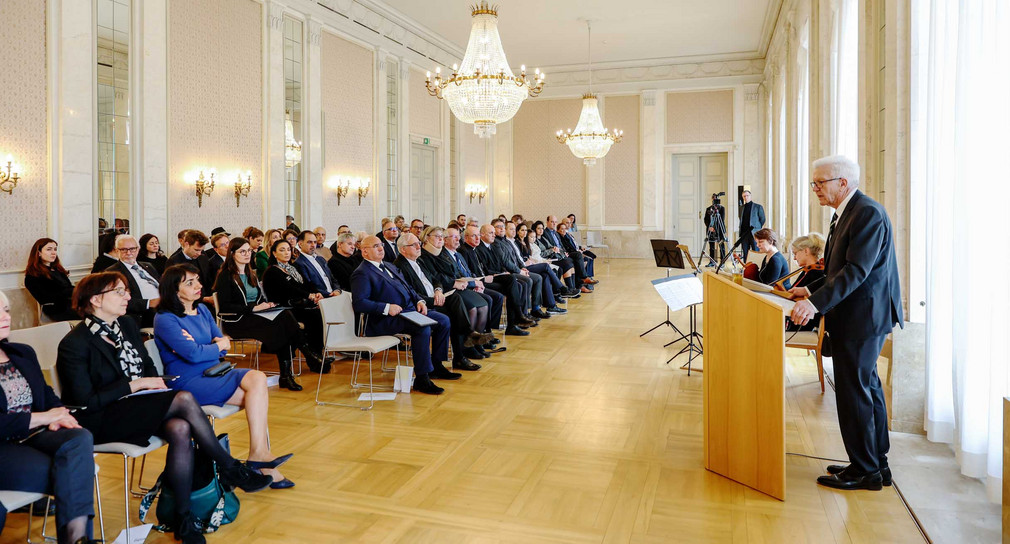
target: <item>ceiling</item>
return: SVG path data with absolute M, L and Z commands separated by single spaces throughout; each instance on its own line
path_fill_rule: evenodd
M 551 68 L 571 67 L 587 63 L 587 32 L 585 18 L 592 20 L 593 64 L 604 66 L 637 65 L 675 62 L 677 57 L 688 63 L 702 57 L 725 60 L 763 57 L 768 38 L 782 0 L 498 0 L 499 31 L 510 65 Z M 398 12 L 427 30 L 464 50 L 469 36 L 473 0 L 373 0 L 373 2 Z

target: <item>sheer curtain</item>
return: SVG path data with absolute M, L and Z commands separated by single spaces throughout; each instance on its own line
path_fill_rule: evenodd
M 991 499 L 999 501 L 1002 475 L 1002 397 L 1010 394 L 1010 358 L 1007 341 L 1010 336 L 1010 283 L 1000 275 L 1010 269 L 1010 259 L 1006 247 L 1006 184 L 1010 121 L 1010 43 L 1006 31 L 1010 26 L 1010 3 L 1005 0 L 929 0 L 921 3 L 914 23 L 920 103 L 913 105 L 925 132 L 913 156 L 925 174 L 927 270 L 926 344 L 927 356 L 926 427 L 928 439 L 952 444 L 963 474 L 984 479 Z
M 832 16 L 831 53 L 830 61 L 832 94 L 831 107 L 832 153 L 845 155 L 854 158 L 859 156 L 858 141 L 858 121 L 860 117 L 858 113 L 858 0 L 836 0 L 831 4 Z

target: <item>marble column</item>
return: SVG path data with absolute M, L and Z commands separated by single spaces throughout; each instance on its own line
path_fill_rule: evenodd
M 134 73 L 132 90 L 133 114 L 131 121 L 133 128 L 131 152 L 135 160 L 133 169 L 137 180 L 133 185 L 137 189 L 134 199 L 134 233 L 154 233 L 165 243 L 175 239 L 174 233 L 169 232 L 168 217 L 168 84 L 167 77 L 168 23 L 167 0 L 147 0 L 134 3 L 134 28 L 140 30 L 132 33 L 135 41 L 131 61 L 131 69 Z
M 311 229 L 324 224 L 322 165 L 322 109 L 321 68 L 321 22 L 310 17 L 306 20 L 307 36 L 305 51 L 307 74 L 303 97 L 304 119 L 307 142 L 303 147 L 303 171 L 304 179 L 302 185 L 304 196 L 303 222 L 300 226 L 305 229 Z
M 264 116 L 265 120 L 264 141 L 264 173 L 263 187 L 264 195 L 263 226 L 283 226 L 285 222 L 285 193 L 286 189 L 284 152 L 285 90 L 285 82 L 283 70 L 283 21 L 284 5 L 268 0 L 263 6 L 266 23 L 264 39 Z
M 656 90 L 647 90 L 641 92 L 641 111 L 640 115 L 641 133 L 641 142 L 640 155 L 641 165 L 640 210 L 641 223 L 643 231 L 654 231 L 663 229 L 664 168 L 663 135 L 665 125 L 662 118 L 662 94 Z
M 388 71 L 390 67 L 389 52 L 379 47 L 375 53 L 375 76 L 373 88 L 374 118 L 374 160 L 375 168 L 372 186 L 369 193 L 372 195 L 373 215 L 377 220 L 387 213 L 389 173 L 388 168 L 389 155 L 388 142 L 388 106 L 387 85 Z

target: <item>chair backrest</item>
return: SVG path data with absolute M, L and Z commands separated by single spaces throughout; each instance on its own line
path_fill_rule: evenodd
M 220 306 L 218 300 L 218 295 L 216 292 L 212 294 L 212 298 L 213 304 L 215 311 L 214 313 L 216 324 L 219 330 L 223 330 L 222 327 L 222 320 L 220 312 Z
M 326 337 L 325 346 L 334 345 L 352 339 L 356 336 L 354 326 L 354 313 L 352 305 L 352 296 L 350 292 L 345 291 L 338 295 L 326 298 L 320 301 L 319 305 L 321 312 L 324 333 Z M 341 323 L 327 326 L 327 323 Z
M 41 369 L 49 374 L 52 387 L 56 393 L 60 393 L 58 378 L 55 368 L 60 340 L 69 333 L 72 327 L 69 322 L 56 322 L 36 327 L 11 331 L 9 337 L 10 342 L 28 344 L 35 350 Z
M 603 244 L 604 242 L 601 231 L 586 231 L 585 235 L 586 239 L 585 246 L 598 246 Z
M 160 352 L 156 342 L 153 338 L 145 342 L 144 345 L 159 375 L 164 375 L 164 365 L 160 356 Z

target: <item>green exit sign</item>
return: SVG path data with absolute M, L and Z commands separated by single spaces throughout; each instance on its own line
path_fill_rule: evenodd
M 423 144 L 425 145 L 429 145 L 430 141 L 427 137 L 423 139 Z

